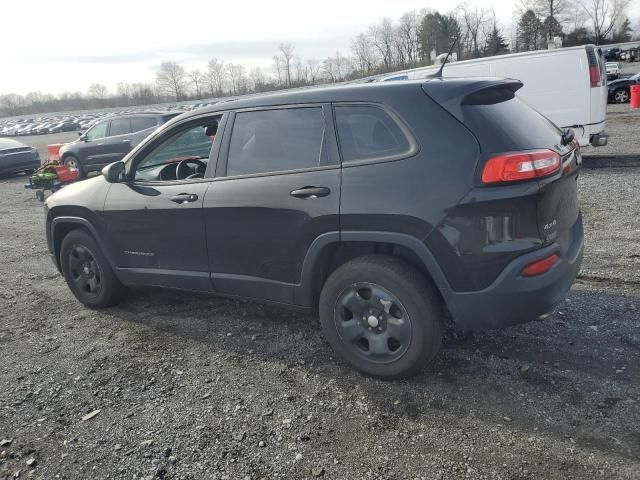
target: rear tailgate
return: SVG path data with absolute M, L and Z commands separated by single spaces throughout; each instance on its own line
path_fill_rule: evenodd
M 555 242 L 560 245 L 562 253 L 569 257 L 573 256 L 574 240 L 582 237 L 580 215 L 577 196 L 577 179 L 581 160 L 579 148 L 576 144 L 562 145 L 562 131 L 545 117 L 530 107 L 515 95 L 514 85 L 500 85 L 467 95 L 462 102 L 463 122 L 476 136 L 481 145 L 482 157 L 477 174 L 478 186 L 482 185 L 482 173 L 485 163 L 491 158 L 502 154 L 515 152 L 548 151 L 557 152 L 561 159 L 561 166 L 559 171 L 547 177 L 531 179 L 525 183 L 537 182 L 539 189 L 530 193 L 537 205 L 537 224 L 542 245 L 546 246 Z M 508 187 L 515 182 L 506 182 L 497 187 Z

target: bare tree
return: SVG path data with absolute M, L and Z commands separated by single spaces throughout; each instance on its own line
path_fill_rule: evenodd
M 397 33 L 399 45 L 402 49 L 402 55 L 404 58 L 406 63 L 413 64 L 417 63 L 418 59 L 419 45 L 419 30 L 420 20 L 416 11 L 411 11 L 404 14 L 400 17 Z
M 368 74 L 373 71 L 375 64 L 375 55 L 373 48 L 372 38 L 368 35 L 361 33 L 355 37 L 351 44 L 351 50 L 355 58 L 356 67 L 361 73 Z
M 278 87 L 282 87 L 284 83 L 283 80 L 283 69 L 282 60 L 278 55 L 274 55 L 272 58 L 273 62 L 273 67 L 276 74 L 276 79 Z
M 88 97 L 95 100 L 95 104 L 100 108 L 104 106 L 104 102 L 108 95 L 108 91 L 107 87 L 103 84 L 97 83 L 93 83 L 89 85 L 88 93 Z
M 246 86 L 245 70 L 244 66 L 238 64 L 229 63 L 227 66 L 227 72 L 231 83 L 232 91 L 234 95 L 238 95 L 243 94 Z
M 100 99 L 104 99 L 108 95 L 108 91 L 107 87 L 103 84 L 97 83 L 92 83 L 88 90 L 88 95 L 93 98 Z
M 458 6 L 462 25 L 464 30 L 465 36 L 471 56 L 476 57 L 480 56 L 480 48 L 484 43 L 483 33 L 485 29 L 485 25 L 489 19 L 488 11 L 482 8 L 475 6 L 472 7 L 465 3 Z
M 156 80 L 158 85 L 163 92 L 174 96 L 178 100 L 184 97 L 186 71 L 182 66 L 174 62 L 169 61 L 162 63 L 159 70 L 156 74 Z
M 199 99 L 203 98 L 202 97 L 202 92 L 203 86 L 205 82 L 205 78 L 200 70 L 193 70 L 188 73 L 188 77 L 192 85 L 195 96 Z
M 293 60 L 292 65 L 293 70 L 294 74 L 295 82 L 298 85 L 304 85 L 308 83 L 308 74 L 306 69 L 304 66 L 300 57 L 296 55 Z
M 384 18 L 380 24 L 372 26 L 370 30 L 370 35 L 373 39 L 373 44 L 375 48 L 379 53 L 383 63 L 384 69 L 387 71 L 391 70 L 394 62 L 393 53 L 393 45 L 395 34 L 392 22 L 389 18 Z
M 621 17 L 623 17 L 632 0 L 578 0 L 578 2 L 589 18 L 591 22 L 594 34 L 595 43 L 600 44 L 610 36 Z
M 307 69 L 309 81 L 313 84 L 316 83 L 319 77 L 322 67 L 319 61 L 315 59 L 308 59 L 307 62 Z
M 264 91 L 267 79 L 265 75 L 260 67 L 255 67 L 250 70 L 249 76 L 251 89 L 256 92 Z
M 1 109 L 11 116 L 19 114 L 20 110 L 20 96 L 13 94 L 6 94 L 0 96 L 0 109 Z
M 226 77 L 226 69 L 223 61 L 220 61 L 216 58 L 212 58 L 208 63 L 206 77 L 206 81 L 211 94 L 219 97 L 223 95 Z
M 279 50 L 280 54 L 279 57 L 281 62 L 282 68 L 286 82 L 287 87 L 291 88 L 292 84 L 292 62 L 294 58 L 294 49 L 292 45 L 288 43 L 281 43 L 279 46 Z

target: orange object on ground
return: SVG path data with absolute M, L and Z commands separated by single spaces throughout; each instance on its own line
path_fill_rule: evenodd
M 631 95 L 630 96 L 630 107 L 633 109 L 640 108 L 640 85 L 631 85 L 630 90 Z
M 49 161 L 58 161 L 59 159 L 59 151 L 63 144 L 51 144 L 47 146 L 48 156 Z
M 79 172 L 77 170 L 73 170 L 66 166 L 55 166 L 55 172 L 59 181 L 64 183 L 65 182 L 75 181 L 78 177 Z

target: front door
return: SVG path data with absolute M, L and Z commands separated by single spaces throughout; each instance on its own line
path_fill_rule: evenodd
M 212 148 L 212 139 L 205 135 L 207 118 L 175 125 L 132 158 L 127 168 L 127 181 L 112 185 L 107 196 L 103 213 L 106 226 L 112 237 L 117 255 L 116 261 L 119 271 L 126 283 L 136 283 L 196 290 L 211 290 L 209 274 L 204 218 L 202 206 L 209 180 L 204 178 Z
M 110 120 L 104 120 L 95 125 L 81 136 L 81 139 L 76 147 L 79 159 L 84 166 L 91 165 L 96 163 L 96 158 L 99 158 L 105 139 L 108 135 L 109 124 Z
M 339 234 L 340 171 L 330 111 L 327 106 L 310 106 L 237 112 L 227 123 L 216 178 L 209 186 L 204 203 L 210 269 L 215 290 L 222 293 L 295 304 L 305 256 L 314 240 L 324 233 Z

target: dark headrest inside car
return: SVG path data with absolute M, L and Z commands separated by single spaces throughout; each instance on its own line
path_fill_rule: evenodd
M 209 137 L 212 137 L 216 135 L 218 128 L 218 123 L 214 123 L 216 124 L 206 126 L 205 131 L 205 135 Z

